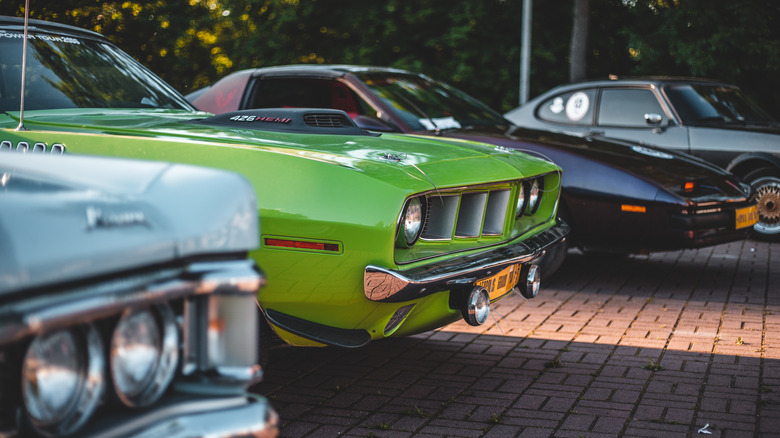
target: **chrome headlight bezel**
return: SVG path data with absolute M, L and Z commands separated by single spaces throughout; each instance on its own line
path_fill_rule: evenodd
M 527 182 L 523 181 L 518 188 L 517 194 L 517 198 L 515 208 L 515 214 L 516 218 L 520 218 L 526 211 L 528 203 L 528 186 Z
M 534 178 L 532 182 L 528 185 L 528 205 L 525 213 L 530 215 L 535 213 L 538 209 L 541 202 L 542 195 L 543 191 L 543 180 L 540 178 Z
M 401 247 L 408 248 L 414 245 L 420 237 L 424 227 L 427 208 L 427 202 L 425 196 L 418 196 L 407 199 L 402 210 L 398 223 L 396 234 L 396 244 Z
M 104 352 L 100 337 L 96 329 L 90 323 L 70 328 L 56 330 L 36 336 L 29 345 L 22 364 L 21 385 L 23 402 L 26 415 L 32 427 L 44 435 L 67 435 L 75 432 L 88 420 L 96 408 L 105 388 L 104 371 Z M 63 377 L 71 379 L 69 394 L 62 398 Z M 47 399 L 54 393 L 65 402 L 59 402 L 57 406 L 43 406 L 52 401 Z M 72 374 L 69 376 L 62 376 L 63 372 Z
M 128 407 L 141 407 L 150 405 L 158 400 L 168 387 L 175 373 L 179 356 L 179 337 L 173 312 L 167 304 L 160 304 L 149 308 L 129 309 L 123 313 L 114 329 L 110 344 L 110 371 L 114 392 L 119 400 Z M 148 361 L 139 364 L 138 360 L 143 358 L 143 348 L 148 352 L 150 348 L 154 349 Z M 140 370 L 146 370 L 141 377 L 135 379 L 131 374 Z M 146 345 L 144 339 L 137 337 L 147 332 Z

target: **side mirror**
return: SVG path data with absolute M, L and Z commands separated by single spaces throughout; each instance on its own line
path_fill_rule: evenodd
M 646 113 L 645 115 L 644 113 L 644 118 L 647 124 L 649 125 L 658 126 L 663 120 L 663 119 L 662 115 L 655 113 Z
M 396 132 L 396 130 L 386 123 L 380 120 L 375 118 L 362 115 L 359 115 L 355 117 L 354 116 L 353 120 L 357 126 L 363 129 L 372 131 L 389 132 Z

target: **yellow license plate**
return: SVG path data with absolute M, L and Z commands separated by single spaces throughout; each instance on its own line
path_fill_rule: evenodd
M 747 207 L 736 210 L 736 229 L 739 229 L 751 226 L 759 221 L 757 206 L 753 206 Z
M 519 264 L 515 264 L 504 269 L 497 274 L 477 281 L 475 285 L 483 287 L 489 292 L 490 299 L 493 300 L 506 294 L 516 285 L 520 277 L 521 265 Z

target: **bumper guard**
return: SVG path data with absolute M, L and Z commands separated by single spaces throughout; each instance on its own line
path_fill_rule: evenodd
M 479 279 L 493 275 L 510 265 L 518 263 L 527 263 L 542 255 L 544 250 L 563 239 L 571 228 L 565 223 L 559 220 L 558 224 L 529 239 L 495 249 L 485 251 L 463 257 L 458 257 L 446 262 L 414 268 L 403 271 L 396 271 L 368 264 L 364 273 L 364 293 L 369 300 L 380 302 L 402 302 L 424 297 L 438 292 L 471 285 Z

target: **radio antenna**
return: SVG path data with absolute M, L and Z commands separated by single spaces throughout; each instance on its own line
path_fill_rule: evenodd
M 28 24 L 29 14 L 29 0 L 25 0 L 25 6 L 24 10 L 25 14 L 24 18 L 23 41 L 22 59 L 21 78 L 20 110 L 19 119 L 19 124 L 16 129 L 16 131 L 26 131 L 27 129 L 24 125 L 24 100 L 26 85 L 25 81 L 26 75 L 27 51 Z

